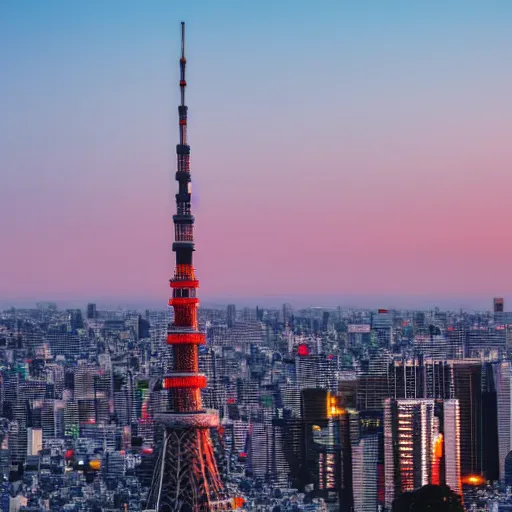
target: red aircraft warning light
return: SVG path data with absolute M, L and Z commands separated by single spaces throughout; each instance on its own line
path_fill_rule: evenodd
M 299 356 L 308 356 L 310 355 L 310 351 L 308 346 L 305 344 L 300 344 L 298 347 L 297 352 Z

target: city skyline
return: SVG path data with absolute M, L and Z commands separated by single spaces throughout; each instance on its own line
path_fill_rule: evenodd
M 512 508 L 512 315 L 509 305 L 507 221 L 507 129 L 512 109 L 505 101 L 512 74 L 504 69 L 512 6 L 499 0 L 486 7 L 475 1 L 377 4 L 326 2 L 317 7 L 305 0 L 286 3 L 193 0 L 184 6 L 166 1 L 76 2 L 29 0 L 0 5 L 0 65 L 8 70 L 0 91 L 6 114 L 0 127 L 2 235 L 5 242 L 0 269 L 0 511 L 63 512 L 312 512 L 495 511 Z
M 335 304 L 358 297 L 377 306 L 399 306 L 408 297 L 422 297 L 425 307 L 462 297 L 455 307 L 489 304 L 492 297 L 512 294 L 506 270 L 512 247 L 506 237 L 508 168 L 512 159 L 507 147 L 511 109 L 505 100 L 512 76 L 501 63 L 506 62 L 512 6 L 506 3 L 453 2 L 450 7 L 434 1 L 427 5 L 359 6 L 327 2 L 321 11 L 299 1 L 292 12 L 276 5 L 224 3 L 214 9 L 205 2 L 191 2 L 183 9 L 162 3 L 123 2 L 123 10 L 93 2 L 71 6 L 56 1 L 39 8 L 36 2 L 0 5 L 1 59 L 9 77 L 0 84 L 0 99 L 5 113 L 0 128 L 2 180 L 2 233 L 6 243 L 0 275 L 2 297 L 13 302 L 42 299 L 63 300 L 150 301 L 164 305 L 169 291 L 164 281 L 172 276 L 170 220 L 172 216 L 175 130 L 176 74 L 170 57 L 178 52 L 172 25 L 185 18 L 191 34 L 190 61 L 194 63 L 190 85 L 194 181 L 198 252 L 197 265 L 204 301 L 239 301 L 273 297 L 325 303 L 332 296 Z

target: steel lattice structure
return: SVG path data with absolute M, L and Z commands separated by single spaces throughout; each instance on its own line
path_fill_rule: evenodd
M 163 378 L 163 388 L 169 390 L 171 402 L 171 411 L 158 415 L 157 420 L 162 424 L 165 431 L 155 467 L 154 476 L 148 498 L 148 508 L 160 512 L 204 512 L 232 510 L 232 502 L 227 497 L 218 471 L 209 430 L 219 425 L 217 412 L 202 409 L 201 391 L 207 384 L 206 377 L 198 373 L 198 345 L 205 343 L 205 335 L 198 330 L 197 310 L 199 302 L 196 293 L 199 283 L 195 276 L 192 257 L 194 250 L 194 218 L 191 212 L 190 146 L 187 141 L 187 107 L 185 103 L 185 90 L 186 86 L 185 71 L 186 63 L 184 42 L 185 28 L 182 22 L 180 70 L 181 103 L 179 107 L 179 143 L 177 147 L 177 168 L 176 177 L 179 187 L 176 197 L 177 211 L 173 218 L 175 230 L 173 250 L 176 254 L 176 266 L 174 276 L 171 280 L 172 296 L 168 303 L 174 309 L 174 322 L 168 329 L 167 344 L 172 347 L 174 365 L 173 372 Z

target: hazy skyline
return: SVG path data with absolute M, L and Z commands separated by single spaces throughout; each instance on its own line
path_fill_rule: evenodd
M 0 65 L 4 71 L 0 86 L 0 230 L 1 234 L 0 295 L 3 299 L 115 299 L 165 301 L 170 292 L 167 283 L 173 272 L 174 150 L 177 138 L 179 22 L 187 22 L 189 128 L 197 246 L 195 261 L 204 300 L 259 297 L 354 297 L 434 297 L 441 302 L 462 296 L 471 305 L 485 297 L 512 295 L 510 217 L 512 106 L 508 98 L 512 83 L 510 65 L 512 3 L 505 1 L 353 2 L 152 1 L 74 2 L 25 0 L 0 3 Z

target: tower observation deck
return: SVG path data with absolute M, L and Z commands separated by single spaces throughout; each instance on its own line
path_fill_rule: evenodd
M 199 301 L 197 294 L 199 283 L 195 275 L 193 264 L 194 240 L 194 218 L 191 211 L 191 198 L 190 149 L 187 137 L 187 114 L 188 108 L 185 104 L 186 77 L 185 38 L 185 25 L 182 21 L 181 28 L 180 87 L 181 102 L 178 108 L 179 118 L 179 143 L 176 147 L 177 159 L 176 179 L 178 186 L 176 197 L 177 210 L 173 217 L 175 239 L 173 247 L 176 257 L 175 273 L 169 284 L 173 292 L 168 304 L 174 309 L 174 321 L 168 328 L 167 342 L 173 354 L 173 371 L 163 378 L 162 387 L 169 393 L 169 410 L 156 416 L 156 420 L 163 426 L 164 434 L 155 464 L 154 476 L 148 498 L 147 509 L 159 512 L 204 512 L 232 510 L 233 504 L 226 494 L 218 471 L 209 430 L 218 426 L 218 415 L 216 411 L 202 409 L 201 390 L 207 386 L 206 377 L 199 373 L 198 346 L 205 343 L 205 334 L 199 331 L 197 313 Z

